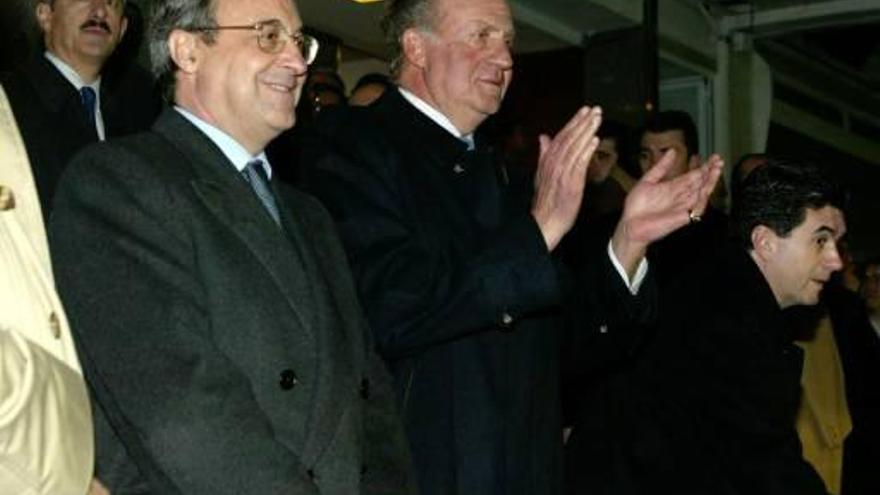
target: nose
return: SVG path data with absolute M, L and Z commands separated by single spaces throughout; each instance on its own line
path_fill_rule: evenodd
M 104 17 L 107 15 L 107 11 L 111 8 L 115 0 L 91 0 L 90 5 L 92 14 L 99 17 Z
M 837 247 L 836 245 L 832 244 L 829 250 L 829 252 L 826 258 L 826 265 L 831 272 L 840 271 L 843 267 L 843 262 Z
M 292 38 L 288 38 L 288 39 L 279 55 L 281 64 L 285 67 L 291 68 L 297 76 L 304 75 L 307 71 L 308 65 L 305 60 L 304 55 L 300 50 Z
M 508 70 L 513 68 L 513 60 L 510 46 L 506 40 L 501 39 L 496 41 L 495 45 L 496 45 L 491 58 L 495 64 L 499 66 L 503 70 Z

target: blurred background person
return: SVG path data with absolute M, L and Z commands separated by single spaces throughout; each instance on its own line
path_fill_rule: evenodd
M 358 80 L 349 97 L 348 102 L 350 106 L 367 106 L 380 97 L 392 84 L 386 75 L 378 73 L 367 73 Z

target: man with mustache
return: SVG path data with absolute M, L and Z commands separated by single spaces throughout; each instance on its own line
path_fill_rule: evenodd
M 35 9 L 36 20 L 42 34 L 42 49 L 16 70 L 2 77 L 2 83 L 8 95 L 30 158 L 44 217 L 49 218 L 56 186 L 65 166 L 75 153 L 90 143 L 146 129 L 158 113 L 160 102 L 153 90 L 152 79 L 139 67 L 120 63 L 118 67 L 108 67 L 107 63 L 126 31 L 127 21 L 124 14 L 125 0 L 38 0 Z
M 634 187 L 616 233 L 594 253 L 585 253 L 591 274 L 577 274 L 580 290 L 569 287 L 570 274 L 550 256 L 574 222 L 581 203 L 587 168 L 598 141 L 595 136 L 603 112 L 598 108 L 582 108 L 554 138 L 542 136 L 535 182 L 521 170 L 504 166 L 478 130 L 483 121 L 498 110 L 513 75 L 511 47 L 515 36 L 511 12 L 505 0 L 391 0 L 384 27 L 395 57 L 392 64 L 396 84 L 370 106 L 339 113 L 338 121 L 328 122 L 321 141 L 303 158 L 305 184 L 323 200 L 338 222 L 379 347 L 396 378 L 422 495 L 554 494 L 560 492 L 562 437 L 558 378 L 559 310 L 567 300 L 589 320 L 580 327 L 593 348 L 627 342 L 623 324 L 651 316 L 650 287 L 638 287 L 646 268 L 642 261 L 647 244 L 699 216 L 720 173 L 720 159 L 714 156 L 708 165 L 667 183 L 660 180 L 674 157 L 670 155 Z
M 50 235 L 60 288 L 81 352 L 81 361 L 96 404 L 97 473 L 114 493 L 193 494 L 264 494 L 343 495 L 408 493 L 409 463 L 403 429 L 394 407 L 390 378 L 374 350 L 357 299 L 345 256 L 328 213 L 313 198 L 280 184 L 264 149 L 270 141 L 292 126 L 308 66 L 318 53 L 317 41 L 302 32 L 302 21 L 292 0 L 165 0 L 154 5 L 148 38 L 153 68 L 171 105 L 147 132 L 90 146 L 73 160 L 59 187 Z

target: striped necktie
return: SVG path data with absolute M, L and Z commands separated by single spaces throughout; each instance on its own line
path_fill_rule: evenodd
M 263 165 L 263 161 L 258 158 L 247 163 L 242 173 L 244 177 L 250 184 L 254 192 L 276 224 L 280 226 L 280 216 L 276 200 L 269 186 L 269 181 Z

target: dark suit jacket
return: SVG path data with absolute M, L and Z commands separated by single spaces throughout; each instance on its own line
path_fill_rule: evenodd
M 3 75 L 2 83 L 8 95 L 29 156 L 44 216 L 48 219 L 57 184 L 66 165 L 75 153 L 87 145 L 99 141 L 94 129 L 87 126 L 79 92 L 40 52 L 14 72 Z M 151 75 L 135 66 L 127 70 L 108 72 L 101 80 L 101 110 L 107 139 L 146 130 L 159 112 L 160 104 L 158 94 L 154 92 Z
M 585 407 L 577 421 L 565 453 L 570 494 L 623 495 L 665 493 L 711 495 L 825 495 L 823 482 L 802 456 L 794 422 L 799 400 L 803 353 L 793 342 L 794 333 L 757 266 L 743 248 L 731 245 L 682 278 L 675 287 L 670 287 L 661 299 L 659 338 L 654 340 L 634 372 L 617 377 L 615 386 L 606 388 L 602 404 Z
M 527 175 L 499 164 L 494 151 L 479 140 L 474 152 L 405 101 L 397 90 L 388 90 L 372 107 L 342 111 L 317 122 L 322 135 L 306 145 L 302 185 L 320 197 L 337 221 L 356 276 L 359 292 L 380 349 L 395 374 L 422 494 L 557 494 L 561 487 L 561 430 L 558 376 L 559 316 L 567 295 L 569 274 L 549 255 L 542 236 L 528 209 L 532 186 Z M 635 302 L 611 266 L 603 247 L 595 256 L 592 290 L 572 297 L 579 306 L 599 307 L 621 316 Z M 614 338 L 616 321 L 598 310 L 581 329 L 595 339 Z M 625 316 L 647 315 L 634 309 Z
M 68 309 L 98 413 L 98 474 L 114 493 L 199 494 L 308 494 L 407 493 L 406 441 L 393 410 L 393 395 L 383 365 L 373 353 L 343 252 L 328 215 L 312 197 L 276 187 L 284 229 L 274 223 L 248 185 L 211 141 L 174 110 L 166 110 L 150 132 L 89 147 L 72 162 L 59 190 L 51 231 L 59 288 Z

